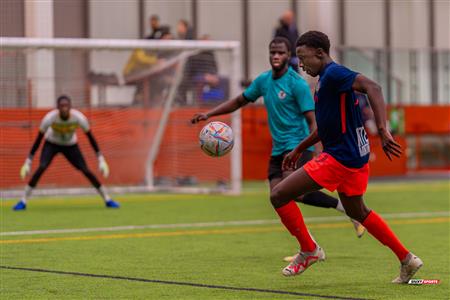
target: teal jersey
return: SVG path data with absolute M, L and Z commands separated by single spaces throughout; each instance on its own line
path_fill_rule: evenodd
M 264 99 L 264 102 L 268 115 L 269 126 L 273 142 L 272 149 L 272 156 L 280 155 L 284 152 L 292 150 L 304 139 L 310 134 L 308 125 L 303 113 L 314 110 L 314 102 L 307 82 L 297 73 L 290 67 L 287 72 L 281 77 L 276 79 L 272 78 L 272 71 L 270 70 L 260 74 L 244 92 L 243 95 L 245 99 L 251 102 L 255 102 L 261 95 Z M 314 151 L 312 147 L 307 150 Z

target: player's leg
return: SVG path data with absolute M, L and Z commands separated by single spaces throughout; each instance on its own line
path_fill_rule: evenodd
M 398 258 L 401 263 L 401 269 L 399 277 L 393 280 L 394 283 L 407 283 L 423 264 L 420 258 L 419 258 L 406 249 L 385 221 L 374 211 L 369 209 L 364 203 L 362 195 L 365 191 L 368 179 L 368 166 L 361 168 L 360 171 L 353 174 L 348 174 L 347 179 L 343 184 L 338 187 L 339 196 L 343 204 L 348 216 L 362 223 L 369 233 L 384 245 L 390 248 Z
M 276 171 L 269 175 L 270 179 L 272 174 L 272 178 L 276 174 L 276 178 L 273 178 L 270 181 L 270 190 L 272 191 L 273 188 L 284 179 L 286 178 L 294 172 L 294 170 L 289 170 L 283 171 L 282 168 L 282 159 L 280 159 L 279 165 L 276 165 L 272 170 L 272 172 L 274 168 Z M 287 262 L 292 262 L 299 255 L 298 251 L 297 253 L 291 256 L 287 256 L 282 259 Z M 300 199 L 304 196 L 300 196 L 296 198 L 293 200 L 297 202 L 302 202 Z M 314 243 L 318 244 L 317 243 L 314 238 L 312 234 L 308 231 L 310 236 Z M 302 164 L 297 164 L 298 167 L 301 167 L 304 163 Z M 306 163 L 309 160 L 305 160 Z M 317 192 L 313 192 L 311 193 L 315 193 Z
M 33 174 L 30 180 L 25 188 L 24 193 L 20 200 L 13 208 L 15 210 L 22 210 L 26 209 L 27 200 L 31 195 L 33 190 L 36 186 L 39 180 L 45 171 L 48 167 L 55 156 L 59 151 L 59 147 L 46 141 L 41 152 L 40 160 L 39 165 L 35 172 Z
M 291 276 L 298 275 L 305 271 L 308 267 L 318 261 L 325 259 L 325 254 L 321 248 L 312 238 L 305 224 L 301 211 L 293 199 L 303 194 L 321 189 L 322 187 L 312 180 L 302 167 L 274 186 L 271 192 L 271 202 L 279 216 L 282 222 L 288 230 L 298 241 L 301 249 L 299 253 L 291 263 L 283 269 L 282 273 L 286 276 Z
M 315 247 L 315 243 L 305 227 L 301 213 L 298 207 L 296 208 L 293 206 L 297 206 L 293 200 L 291 203 L 284 208 L 274 206 L 282 222 L 293 236 L 297 238 L 301 248 L 305 251 L 312 251 Z M 270 185 L 270 192 L 272 194 L 276 186 L 282 182 L 284 177 L 289 175 L 294 171 L 289 171 L 283 172 L 282 167 L 282 162 L 285 154 L 275 156 L 271 156 L 269 164 L 268 176 Z M 301 227 L 302 234 L 296 229 Z M 295 200 L 295 197 L 290 198 Z
M 315 191 L 296 198 L 295 201 L 304 203 L 305 204 L 318 207 L 327 208 L 333 208 L 337 210 L 342 213 L 346 213 L 340 200 L 325 193 L 321 191 Z M 313 158 L 313 152 L 307 150 L 302 153 L 297 163 L 297 168 L 300 168 Z M 365 231 L 365 227 L 355 220 L 351 219 L 351 221 L 355 229 L 357 237 L 361 238 Z M 283 178 L 287 177 L 292 171 L 284 171 L 283 174 Z
M 111 199 L 103 185 L 99 181 L 97 178 L 91 171 L 88 167 L 84 158 L 77 144 L 65 147 L 64 146 L 63 154 L 70 163 L 77 169 L 82 172 L 91 183 L 96 189 L 104 201 L 106 206 L 112 208 L 116 208 L 120 207 L 119 203 Z
M 294 171 L 289 171 L 283 172 L 282 168 L 282 164 L 284 156 L 283 154 L 277 156 L 273 156 L 270 158 L 268 175 L 270 186 L 271 193 L 275 186 L 277 186 L 283 179 L 283 177 L 286 177 Z M 292 256 L 288 256 L 284 258 L 285 261 L 292 262 L 297 258 L 298 258 L 300 254 L 300 252 Z M 283 215 L 279 214 L 283 211 L 277 211 L 283 224 L 289 224 Z M 298 237 L 294 234 L 301 246 L 300 238 L 308 239 L 308 236 L 300 236 Z M 300 217 L 298 221 L 302 222 L 303 218 L 299 210 L 294 208 L 294 214 L 298 210 Z M 315 245 L 317 244 L 313 237 L 308 231 L 309 236 Z M 299 274 L 299 272 L 291 274 L 291 271 L 286 271 L 288 275 L 294 275 Z M 298 226 L 303 227 L 304 224 L 301 224 Z M 322 258 L 325 257 L 323 253 Z M 283 269 L 283 275 L 285 272 Z M 287 229 L 291 232 L 289 228 Z M 304 258 L 302 256 L 299 258 Z

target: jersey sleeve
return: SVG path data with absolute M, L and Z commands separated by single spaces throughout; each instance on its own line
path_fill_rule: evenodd
M 76 113 L 77 120 L 79 125 L 82 129 L 84 132 L 88 132 L 90 130 L 90 126 L 88 120 L 84 114 L 78 111 Z
M 45 133 L 54 121 L 55 115 L 54 111 L 49 111 L 44 117 L 41 122 L 39 129 L 40 132 Z
M 299 80 L 297 80 L 294 86 L 295 86 L 294 93 L 296 101 L 300 109 L 301 113 L 304 113 L 315 109 L 315 104 L 312 96 L 310 91 L 308 83 L 303 79 Z
M 341 66 L 334 68 L 330 74 L 331 80 L 332 78 L 334 88 L 336 88 L 339 93 L 350 91 L 352 88 L 353 83 L 358 73 L 351 70 L 345 67 Z
M 243 93 L 244 98 L 249 101 L 251 102 L 255 102 L 258 98 L 262 96 L 262 91 L 261 87 L 262 75 L 259 75 L 250 85 Z

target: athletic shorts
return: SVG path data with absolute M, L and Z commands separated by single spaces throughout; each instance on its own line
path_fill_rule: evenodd
M 332 192 L 336 190 L 340 193 L 344 194 L 347 196 L 359 196 L 364 194 L 367 188 L 369 173 L 369 165 L 367 164 L 360 168 L 349 168 L 343 165 L 330 155 L 326 153 L 322 153 L 318 156 L 304 165 L 304 169 L 309 176 L 318 184 L 324 188 Z
M 67 146 L 59 145 L 54 144 L 48 141 L 45 141 L 41 154 L 40 160 L 40 164 L 47 167 L 58 153 L 62 153 L 67 160 L 77 169 L 81 170 L 83 169 L 87 169 L 87 165 L 85 160 L 77 144 Z
M 284 157 L 291 151 L 286 151 L 279 155 L 275 156 L 271 156 L 270 159 L 268 171 L 268 179 L 271 180 L 277 178 L 283 178 L 283 175 L 282 164 Z M 297 169 L 303 166 L 304 165 L 313 158 L 313 152 L 308 150 L 305 150 L 302 154 L 297 162 L 295 169 Z

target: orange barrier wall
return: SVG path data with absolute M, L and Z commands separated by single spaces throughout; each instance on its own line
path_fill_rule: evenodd
M 398 176 L 403 175 L 407 173 L 407 158 L 405 154 L 398 158 L 396 157 L 390 161 L 383 151 L 380 139 L 376 136 L 370 136 L 369 139 L 371 152 L 369 160 L 370 176 Z M 399 136 L 394 136 L 395 140 L 402 146 L 402 149 L 406 149 L 406 141 L 403 137 Z
M 203 181 L 211 181 L 215 182 L 231 178 L 231 156 L 227 155 L 222 157 L 210 157 L 201 151 L 199 144 L 199 133 L 206 122 L 193 125 L 190 120 L 194 114 L 198 112 L 198 108 L 180 108 L 172 111 L 170 115 L 168 125 L 165 130 L 164 135 L 157 159 L 155 163 L 155 176 L 173 177 L 181 177 L 192 176 Z M 221 121 L 230 124 L 230 116 L 225 116 L 214 118 L 214 120 Z
M 263 106 L 248 106 L 243 109 L 242 119 L 243 123 L 243 173 L 245 179 L 265 179 L 267 175 L 268 159 L 270 155 L 271 141 L 267 120 L 267 115 Z M 406 134 L 450 134 L 450 106 L 407 106 L 402 108 L 405 116 L 404 125 Z M 371 146 L 370 168 L 372 176 L 383 176 L 402 175 L 407 173 L 407 159 L 406 155 L 396 158 L 391 161 L 385 156 L 377 136 L 369 137 Z M 401 136 L 396 136 L 395 139 L 401 144 L 404 151 L 407 147 L 405 138 Z
M 409 148 L 412 149 L 410 158 L 411 164 L 410 171 L 414 172 L 429 171 L 450 171 L 450 157 L 448 153 L 449 143 L 448 137 L 450 136 L 450 106 L 408 106 L 403 108 L 404 112 L 404 130 L 405 134 L 408 138 Z
M 150 146 L 156 131 L 157 121 L 161 112 L 155 109 L 128 109 L 92 109 L 83 111 L 90 121 L 92 130 L 97 141 L 110 166 L 111 171 L 110 178 L 100 180 L 108 184 L 121 185 L 143 185 L 145 174 L 145 164 Z M 194 176 L 200 180 L 218 180 L 230 178 L 230 156 L 219 158 L 211 158 L 202 153 L 199 147 L 198 134 L 202 125 L 190 125 L 189 119 L 197 109 L 180 109 L 172 112 L 155 165 L 155 176 L 181 177 L 186 176 Z M 19 178 L 19 170 L 28 154 L 37 134 L 39 125 L 42 118 L 49 110 L 33 109 L 1 109 L 0 114 L 0 188 L 8 188 L 21 187 L 26 183 Z M 39 186 L 89 186 L 89 182 L 66 161 L 64 157 L 58 154 L 39 182 Z M 95 154 L 82 131 L 78 130 L 79 145 L 89 166 L 99 176 Z M 32 171 L 38 167 L 42 144 L 33 161 Z
M 91 123 L 93 132 L 111 168 L 111 174 L 105 183 L 119 185 L 142 184 L 145 173 L 145 161 L 156 130 L 156 122 L 161 112 L 155 109 L 126 108 L 128 109 L 93 109 L 84 111 Z M 187 121 L 199 109 L 195 108 L 175 109 L 171 114 L 159 154 L 155 164 L 155 176 L 177 177 L 193 175 L 201 180 L 220 180 L 230 177 L 230 155 L 218 159 L 207 157 L 198 148 L 198 133 L 204 124 L 192 125 Z M 19 177 L 19 170 L 28 153 L 37 133 L 40 121 L 48 110 L 34 109 L 1 109 L 0 117 L 0 188 L 22 187 L 24 183 Z M 243 178 L 249 180 L 266 179 L 271 147 L 271 139 L 267 121 L 267 115 L 264 107 L 251 105 L 242 109 L 243 149 Z M 450 134 L 450 106 L 429 107 L 425 106 L 404 107 L 406 134 L 426 134 L 431 133 Z M 78 172 L 74 172 L 72 167 L 59 155 L 43 176 L 40 185 L 50 186 L 89 186 L 87 180 Z M 376 137 L 370 137 L 372 153 L 370 163 L 372 176 L 399 175 L 407 173 L 406 156 L 391 162 L 386 158 Z M 97 160 L 84 134 L 78 132 L 79 144 L 91 169 L 97 171 Z M 40 149 L 33 162 L 33 170 L 37 167 Z M 406 149 L 406 143 L 403 137 L 395 137 L 400 142 Z M 229 123 L 229 117 L 216 119 Z
M 264 107 L 252 105 L 245 107 L 242 111 L 242 129 L 243 151 L 243 178 L 253 180 L 263 180 L 267 178 L 268 163 L 271 152 L 272 142 L 267 121 L 267 114 Z
M 405 124 L 405 134 L 428 134 L 432 133 L 437 134 L 450 134 L 450 106 L 404 106 Z
M 106 181 L 110 183 L 130 184 L 141 181 L 144 175 L 144 167 L 142 163 L 142 158 L 145 154 L 143 150 L 148 148 L 150 143 L 150 137 L 156 132 L 153 126 L 143 127 L 142 123 L 158 114 L 158 111 L 130 110 L 110 110 L 104 109 L 83 111 L 90 120 L 93 133 L 97 140 L 111 167 L 111 175 Z M 42 118 L 48 110 L 4 109 L 0 112 L 2 142 L 1 149 L 0 168 L 2 172 L 0 179 L 0 187 L 12 187 L 21 186 L 25 183 L 19 179 L 20 168 L 28 154 L 37 134 L 39 125 Z M 62 156 L 58 155 L 41 179 L 38 185 L 53 186 L 70 186 L 89 185 L 86 179 L 78 172 L 73 171 L 73 168 Z M 78 129 L 79 145 L 91 169 L 97 173 L 97 163 L 95 155 L 84 134 Z M 41 150 L 42 144 L 33 161 L 33 171 L 37 168 Z

